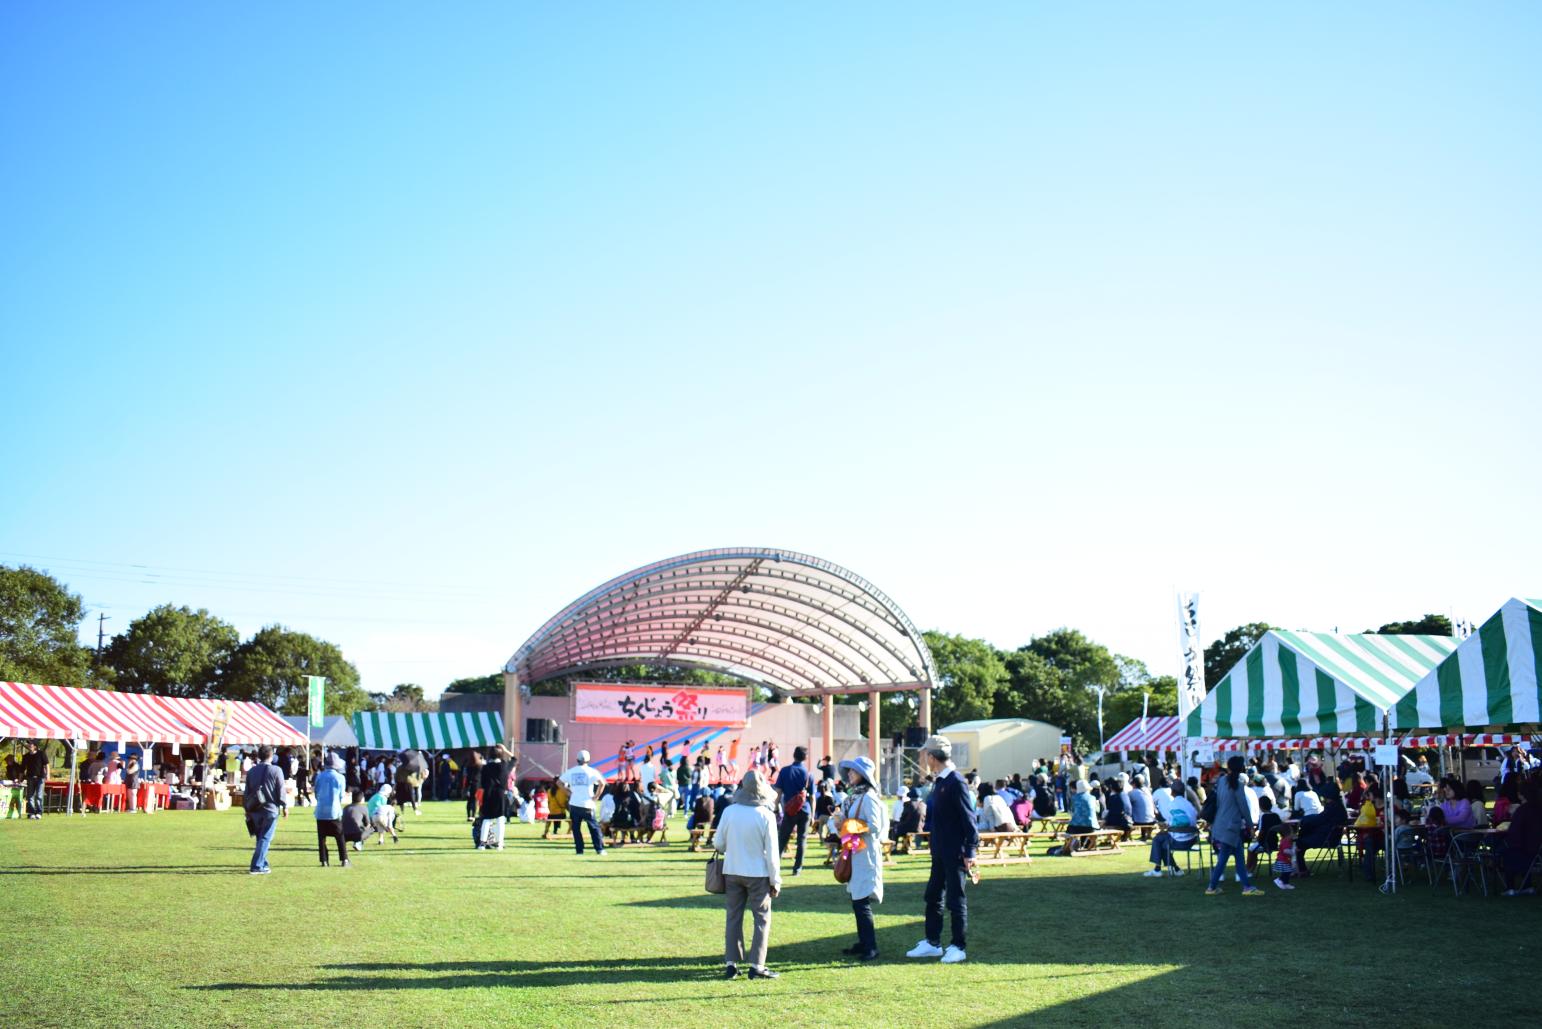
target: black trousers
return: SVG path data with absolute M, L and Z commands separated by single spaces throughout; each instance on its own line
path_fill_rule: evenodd
M 876 938 L 872 905 L 872 896 L 870 896 L 859 900 L 853 899 L 852 906 L 856 922 L 859 946 L 866 952 L 872 952 L 877 950 Z
M 944 900 L 951 919 L 951 944 L 962 950 L 966 949 L 967 923 L 967 902 L 965 894 L 966 872 L 961 858 L 941 859 L 934 855 L 925 894 L 925 931 L 927 940 L 940 947 L 943 920 Z
M 326 863 L 328 859 L 327 846 L 329 839 L 335 839 L 340 862 L 347 860 L 341 820 L 328 820 L 316 819 L 316 825 L 319 857 L 322 863 Z
M 587 824 L 595 852 L 603 852 L 604 848 L 602 836 L 592 808 L 584 807 L 575 807 L 570 804 L 567 817 L 569 818 L 577 854 L 584 854 L 583 826 Z
M 806 839 L 810 816 L 807 803 L 795 816 L 783 816 L 778 830 L 779 840 L 779 853 L 784 853 L 791 835 L 796 829 L 796 847 L 794 865 L 794 872 L 801 870 L 804 860 Z

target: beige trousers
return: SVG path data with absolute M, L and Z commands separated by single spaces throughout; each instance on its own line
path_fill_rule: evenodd
M 725 875 L 726 894 L 725 964 L 739 965 L 744 963 L 743 932 L 743 916 L 747 906 L 753 917 L 753 935 L 748 956 L 749 967 L 764 968 L 768 948 L 771 914 L 770 879 L 766 877 L 750 877 L 735 875 Z

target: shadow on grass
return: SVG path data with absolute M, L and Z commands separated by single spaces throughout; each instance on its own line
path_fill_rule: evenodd
M 198 874 L 219 875 L 229 875 L 236 870 L 230 867 L 190 866 L 112 866 L 98 867 L 76 866 L 14 866 L 0 869 L 0 875 L 54 876 L 65 875 L 194 875 Z M 246 869 L 241 868 L 240 872 L 245 875 Z
M 468 962 L 343 964 L 323 966 L 329 970 L 351 973 L 309 983 L 253 983 L 231 982 L 185 986 L 189 990 L 251 991 L 262 990 L 309 991 L 358 990 L 449 989 L 508 987 L 558 987 L 591 985 L 600 977 L 606 982 L 673 983 L 684 981 L 708 981 L 721 978 L 721 966 L 690 958 L 612 959 L 578 962 L 544 963 L 521 961 L 472 961 Z

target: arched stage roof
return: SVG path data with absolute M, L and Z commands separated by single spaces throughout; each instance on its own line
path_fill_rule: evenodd
M 604 583 L 575 600 L 544 624 L 509 660 L 504 668 L 526 685 L 555 677 L 639 663 L 665 664 L 723 672 L 763 685 L 780 694 L 855 692 L 891 684 L 923 689 L 936 684 L 935 664 L 920 632 L 897 605 L 868 581 L 837 565 L 809 555 L 776 549 L 730 548 L 691 553 L 649 564 Z

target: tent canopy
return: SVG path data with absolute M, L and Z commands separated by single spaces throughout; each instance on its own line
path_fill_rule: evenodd
M 1335 634 L 1271 630 L 1240 660 L 1189 715 L 1185 735 L 1192 737 L 1290 737 L 1380 733 L 1382 712 L 1389 710 L 1456 647 L 1457 640 L 1440 636 L 1373 634 Z
M 439 750 L 489 746 L 503 742 L 503 727 L 501 715 L 495 712 L 465 712 L 405 713 L 361 712 L 353 715 L 353 728 L 361 748 L 369 750 L 387 750 L 422 749 Z
M 222 746 L 305 746 L 307 739 L 265 705 L 251 701 L 221 701 L 205 698 L 184 698 L 154 697 L 156 702 L 199 731 L 203 743 L 212 731 L 216 705 L 230 704 L 231 713 L 222 742 Z
M 80 688 L 9 682 L 0 682 L 0 735 L 23 738 L 106 741 L 117 740 L 150 743 L 202 744 L 208 729 L 191 724 L 157 703 L 161 699 L 150 695 Z
M 1122 751 L 1149 751 L 1165 753 L 1175 753 L 1181 750 L 1179 717 L 1173 716 L 1148 716 L 1145 732 L 1141 732 L 1141 719 L 1135 719 L 1106 742 L 1103 748 L 1105 752 Z
M 933 659 L 920 632 L 894 602 L 865 579 L 829 561 L 796 552 L 763 548 L 731 548 L 691 553 L 645 565 L 594 588 L 554 615 L 511 656 L 504 669 L 527 685 L 551 678 L 640 663 L 707 669 L 764 685 L 778 694 L 815 694 L 822 690 L 861 691 L 864 687 L 904 683 L 928 689 L 938 681 Z
M 358 741 L 349 719 L 341 715 L 326 716 L 320 729 L 309 726 L 308 715 L 282 716 L 285 721 L 300 734 L 307 736 L 310 742 L 336 748 L 357 747 Z
M 1403 728 L 1461 728 L 1533 724 L 1542 721 L 1542 612 L 1542 600 L 1513 598 L 1412 687 L 1396 706 L 1396 725 Z
M 0 683 L 0 734 L 17 737 L 190 744 L 205 745 L 212 730 L 216 704 L 229 703 L 232 712 L 223 741 L 228 745 L 304 745 L 306 739 L 264 705 L 247 701 L 219 701 L 203 698 L 172 698 L 143 694 L 68 687 L 5 682 Z

